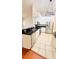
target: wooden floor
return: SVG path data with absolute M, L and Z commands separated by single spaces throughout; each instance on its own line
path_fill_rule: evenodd
M 46 58 L 40 55 L 29 49 L 22 48 L 22 59 L 46 59 Z
M 22 56 L 24 56 L 28 51 L 29 53 L 30 49 L 22 48 Z

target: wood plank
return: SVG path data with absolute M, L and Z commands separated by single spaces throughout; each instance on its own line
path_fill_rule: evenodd
M 25 49 L 23 47 L 22 53 L 23 51 L 22 58 L 23 59 L 46 59 L 46 58 L 38 54 L 31 50 Z

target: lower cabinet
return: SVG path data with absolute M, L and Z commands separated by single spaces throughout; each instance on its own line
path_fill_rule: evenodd
M 39 29 L 31 35 L 24 35 L 23 33 L 22 38 L 22 47 L 29 49 L 33 47 L 39 36 Z
M 22 35 L 22 47 L 29 49 L 31 48 L 31 36 L 29 35 Z
M 39 30 L 36 31 L 36 32 L 32 34 L 32 48 L 38 39 L 39 35 Z
M 45 28 L 41 28 L 41 32 L 44 33 L 45 33 L 46 28 L 45 30 Z

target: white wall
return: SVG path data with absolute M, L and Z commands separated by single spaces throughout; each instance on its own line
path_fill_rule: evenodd
M 34 26 L 33 25 L 32 12 L 32 0 L 27 1 L 29 0 L 22 0 L 22 19 L 23 17 L 22 22 L 23 20 L 22 26 L 23 24 L 22 28 L 26 28 Z
M 40 16 L 42 17 L 38 17 L 36 21 L 39 21 L 41 25 L 42 24 L 46 24 L 46 22 L 50 22 L 52 19 L 52 17 L 50 16 Z

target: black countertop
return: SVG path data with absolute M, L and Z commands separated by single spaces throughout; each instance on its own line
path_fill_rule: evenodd
M 26 29 L 22 29 L 22 34 L 29 35 L 31 35 L 35 32 L 42 27 L 46 27 L 46 25 L 35 25 L 35 27 L 28 28 Z
M 22 29 L 22 34 L 29 35 L 30 35 L 37 31 L 39 28 L 37 28 L 31 27 L 33 28 Z

